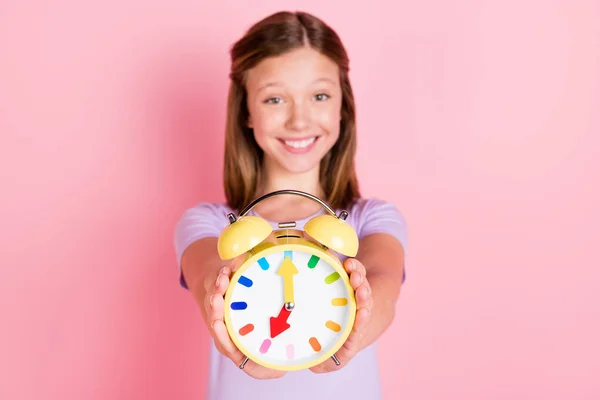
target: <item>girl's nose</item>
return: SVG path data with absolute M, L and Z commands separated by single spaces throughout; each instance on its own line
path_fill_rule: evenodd
M 287 123 L 289 129 L 294 130 L 302 130 L 306 129 L 309 125 L 310 119 L 310 111 L 308 106 L 303 102 L 294 102 L 291 107 Z

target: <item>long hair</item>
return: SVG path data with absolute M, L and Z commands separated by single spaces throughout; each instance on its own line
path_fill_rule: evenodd
M 263 152 L 256 142 L 251 128 L 247 126 L 249 114 L 247 107 L 247 93 L 245 87 L 247 72 L 263 60 L 307 45 L 329 58 L 338 65 L 342 95 L 340 135 L 336 143 L 320 162 L 320 182 L 325 194 L 324 200 L 334 209 L 347 208 L 360 196 L 354 161 L 356 149 L 356 117 L 354 96 L 349 78 L 349 59 L 345 49 L 336 32 L 318 18 L 305 12 L 279 12 L 269 16 L 253 25 L 232 47 L 230 52 L 231 60 L 230 85 L 228 97 L 225 142 L 224 169 L 224 188 L 228 205 L 234 209 L 240 210 L 251 202 L 257 194 L 257 179 L 261 174 Z

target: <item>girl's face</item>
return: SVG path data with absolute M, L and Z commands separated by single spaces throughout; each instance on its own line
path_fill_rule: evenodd
M 332 61 L 311 48 L 305 47 L 279 56 L 264 60 L 248 72 L 246 87 L 248 93 L 247 104 L 250 116 L 248 126 L 252 128 L 257 142 L 264 152 L 266 166 L 293 173 L 304 173 L 319 167 L 319 162 L 337 141 L 340 131 L 342 96 L 337 65 Z

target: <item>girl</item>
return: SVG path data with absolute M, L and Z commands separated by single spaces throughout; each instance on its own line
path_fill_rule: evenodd
M 228 102 L 225 145 L 224 180 L 227 204 L 201 203 L 186 211 L 176 227 L 175 247 L 181 272 L 181 285 L 192 293 L 213 338 L 207 399 L 211 400 L 270 399 L 324 399 L 329 398 L 377 400 L 381 398 L 375 342 L 392 321 L 403 278 L 406 231 L 403 216 L 392 204 L 376 199 L 361 199 L 354 166 L 356 139 L 355 104 L 348 74 L 349 66 L 348 56 L 337 34 L 322 21 L 306 13 L 279 12 L 254 25 L 231 49 L 231 82 Z M 352 332 L 342 348 L 336 353 L 340 366 L 331 359 L 309 370 L 286 373 L 270 370 L 249 361 L 242 370 L 238 367 L 246 357 L 233 345 L 223 322 L 224 296 L 231 274 L 240 264 L 241 256 L 224 266 L 217 253 L 217 238 L 228 222 L 226 214 L 239 211 L 257 197 L 281 189 L 295 189 L 310 193 L 324 200 L 335 210 L 349 210 L 348 221 L 358 233 L 360 243 L 357 257 L 343 261 L 357 298 L 357 315 Z M 298 229 L 302 229 L 305 222 L 323 210 L 319 204 L 299 196 L 282 195 L 262 202 L 249 213 L 267 219 L 275 228 L 280 221 L 296 221 Z

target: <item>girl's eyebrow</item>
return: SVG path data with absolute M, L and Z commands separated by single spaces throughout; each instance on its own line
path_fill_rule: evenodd
M 260 92 L 265 89 L 269 87 L 276 86 L 280 86 L 282 82 L 276 81 L 272 82 L 269 82 L 261 86 L 256 92 Z M 330 83 L 335 85 L 336 82 L 330 78 L 326 77 L 322 77 L 313 81 L 313 84 L 324 82 Z
M 276 86 L 278 86 L 282 84 L 279 82 L 270 82 L 261 86 L 257 91 L 258 92 L 259 92 L 269 87 Z
M 322 77 L 322 78 L 317 79 L 312 83 L 327 82 L 333 84 L 337 83 L 336 82 L 330 78 L 326 77 Z

